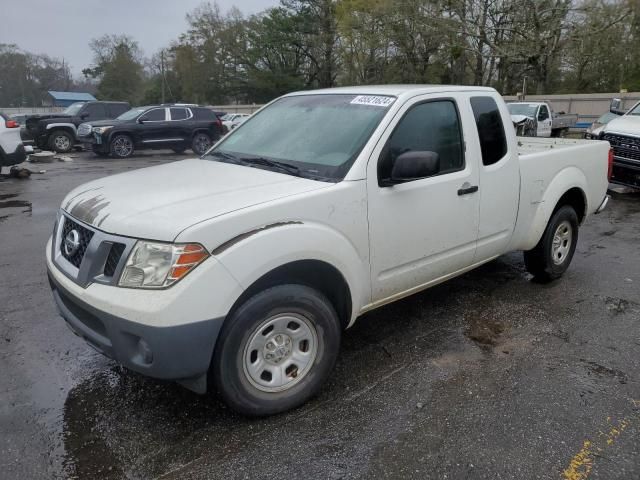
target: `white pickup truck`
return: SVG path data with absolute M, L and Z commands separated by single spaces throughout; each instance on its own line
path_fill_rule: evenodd
M 342 330 L 352 325 L 363 313 L 438 284 L 512 251 L 523 250 L 527 270 L 542 280 L 558 279 L 568 268 L 575 250 L 579 225 L 606 206 L 610 148 L 607 142 L 579 140 L 516 139 L 505 102 L 490 88 L 412 85 L 329 89 L 289 94 L 268 104 L 200 158 L 142 169 L 93 181 L 72 191 L 63 202 L 45 256 L 54 300 L 70 328 L 96 349 L 132 370 L 157 378 L 174 380 L 199 393 L 212 384 L 231 407 L 247 415 L 269 415 L 298 406 L 315 393 L 331 373 L 338 352 Z
M 508 108 L 513 122 L 520 136 L 543 137 L 565 137 L 570 128 L 575 127 L 578 119 L 578 114 L 567 114 L 564 112 L 554 112 L 550 104 L 545 102 L 510 102 Z

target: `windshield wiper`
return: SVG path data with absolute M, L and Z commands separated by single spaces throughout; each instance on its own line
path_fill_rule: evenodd
M 300 170 L 297 166 L 283 162 L 271 160 L 263 157 L 241 157 L 240 160 L 248 164 L 265 166 L 279 169 L 293 175 L 300 176 Z
M 242 164 L 243 162 L 235 156 L 231 154 L 221 151 L 216 150 L 216 151 L 209 152 L 207 156 L 213 156 L 228 162 L 231 163 L 238 164 Z

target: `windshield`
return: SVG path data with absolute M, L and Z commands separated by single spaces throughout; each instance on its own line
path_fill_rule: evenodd
M 124 113 L 117 117 L 117 120 L 131 120 L 135 118 L 144 112 L 149 108 L 147 107 L 141 107 L 139 108 L 135 108 L 128 111 Z
M 83 106 L 85 102 L 78 102 L 72 104 L 66 108 L 63 112 L 64 114 L 73 116 L 77 115 L 77 114 Z
M 511 103 L 507 105 L 509 111 L 511 115 L 523 115 L 529 117 L 535 118 L 538 105 L 536 104 Z
M 620 116 L 609 112 L 606 112 L 597 119 L 594 123 L 602 125 L 606 124 L 613 119 L 614 119 L 619 117 Z
M 232 157 L 240 159 L 260 157 L 293 165 L 301 176 L 337 181 L 344 177 L 369 138 L 395 99 L 394 97 L 332 94 L 324 95 L 304 95 L 281 98 L 253 116 L 247 117 L 246 121 L 209 153 L 207 157 L 216 160 Z M 264 165 L 259 168 L 270 168 Z
M 628 115 L 640 116 L 640 102 L 634 106 L 627 114 Z

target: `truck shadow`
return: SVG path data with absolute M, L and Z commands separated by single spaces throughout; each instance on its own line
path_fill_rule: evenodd
M 239 453 L 245 454 L 255 448 L 247 439 L 259 436 L 264 442 L 277 435 L 301 435 L 294 427 L 300 420 L 320 425 L 314 435 L 326 435 L 341 429 L 340 419 L 353 412 L 354 423 L 358 421 L 359 402 L 373 394 L 372 389 L 382 388 L 391 376 L 402 374 L 405 367 L 423 364 L 427 367 L 437 358 L 450 358 L 452 353 L 476 362 L 483 345 L 494 345 L 497 338 L 483 339 L 484 320 L 490 323 L 492 335 L 499 336 L 506 327 L 495 328 L 491 315 L 479 314 L 473 305 L 480 299 L 490 298 L 494 290 L 518 277 L 523 285 L 529 283 L 516 256 L 500 259 L 456 279 L 367 314 L 343 335 L 341 353 L 333 375 L 318 397 L 294 411 L 264 419 L 248 419 L 231 412 L 214 394 L 196 395 L 175 384 L 148 379 L 115 365 L 82 381 L 69 391 L 63 410 L 63 457 L 60 462 L 63 476 L 74 478 L 145 478 L 156 477 L 203 459 L 225 461 Z

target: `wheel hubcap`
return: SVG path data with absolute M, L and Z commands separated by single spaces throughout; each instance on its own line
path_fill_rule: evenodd
M 120 137 L 115 140 L 114 145 L 114 150 L 118 156 L 126 156 L 130 154 L 132 150 L 132 142 L 126 138 Z
M 572 240 L 572 229 L 571 224 L 567 221 L 563 221 L 557 228 L 554 234 L 552 248 L 552 255 L 553 261 L 557 266 L 563 263 L 567 257 L 571 248 Z
M 70 146 L 70 142 L 68 138 L 66 136 L 60 135 L 55 138 L 54 143 L 57 149 L 63 150 L 67 150 Z
M 198 153 L 203 153 L 209 148 L 210 144 L 210 142 L 208 138 L 202 135 L 199 135 L 196 139 L 196 146 L 198 150 Z
M 287 390 L 302 380 L 309 372 L 316 358 L 318 343 L 316 329 L 310 321 L 301 315 L 290 313 L 286 313 L 269 318 L 258 327 L 251 335 L 244 351 L 243 361 L 245 377 L 253 386 L 262 391 L 269 392 L 277 392 Z

